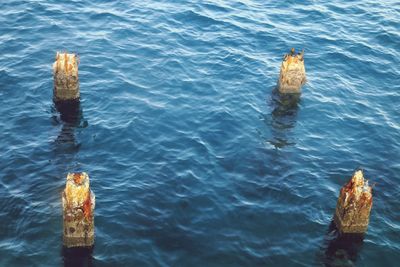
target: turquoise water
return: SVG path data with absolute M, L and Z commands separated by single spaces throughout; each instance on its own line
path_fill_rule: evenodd
M 123 1 L 112 3 L 97 0 L 90 3 L 74 1 L 10 1 L 0 3 L 0 133 L 0 266 L 211 266 L 397 266 L 400 259 L 400 198 L 399 181 L 400 99 L 399 86 L 400 3 L 395 1 L 380 3 L 373 1 L 220 1 Z M 71 171 L 87 171 L 96 197 L 95 225 L 97 233 L 92 257 L 71 255 L 62 251 L 61 193 L 65 185 L 66 174 Z M 375 183 L 373 207 L 368 231 L 362 241 L 342 241 L 330 227 L 340 188 L 358 167 L 364 168 L 366 177 Z M 52 63 L 58 50 L 78 53 L 80 57 L 81 117 L 77 122 L 62 118 L 52 104 Z M 280 96 L 275 89 L 282 57 L 291 47 L 304 48 L 308 82 L 299 98 Z

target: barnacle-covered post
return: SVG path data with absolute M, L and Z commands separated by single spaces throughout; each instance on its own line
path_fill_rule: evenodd
M 91 247 L 94 243 L 94 218 L 95 196 L 90 189 L 89 180 L 89 176 L 84 172 L 80 173 L 69 173 L 67 176 L 67 180 L 65 189 L 62 194 L 63 220 L 63 245 L 68 248 L 75 247 Z
M 306 77 L 304 61 L 304 50 L 300 53 L 296 54 L 294 48 L 292 48 L 290 53 L 284 55 L 283 61 L 281 65 L 279 78 L 278 83 L 278 88 L 280 93 L 301 93 L 301 87 L 306 83 Z
M 54 85 L 53 90 L 53 99 L 56 108 L 60 113 L 61 120 L 68 123 L 78 124 L 81 118 L 80 99 L 78 69 L 79 59 L 76 54 L 61 53 L 57 52 L 56 56 L 56 60 L 53 64 Z
M 368 226 L 370 213 L 373 201 L 372 196 L 372 189 L 369 185 L 367 180 L 365 180 L 362 171 L 358 169 L 348 183 L 341 188 L 334 218 L 334 222 L 341 233 L 348 234 L 358 234 L 366 232 Z
M 79 89 L 78 66 L 79 60 L 76 54 L 61 53 L 57 52 L 56 56 L 56 60 L 53 64 L 54 85 L 53 98 L 55 103 L 66 101 L 79 101 L 80 94 Z

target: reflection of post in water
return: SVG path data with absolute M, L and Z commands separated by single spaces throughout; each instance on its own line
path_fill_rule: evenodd
M 80 121 L 82 116 L 82 112 L 80 102 L 79 98 L 75 100 L 63 101 L 54 101 L 55 109 L 59 112 L 61 121 L 65 123 L 69 124 L 72 126 L 79 126 Z
M 300 94 L 284 94 L 280 93 L 277 89 L 273 89 L 271 97 L 272 113 L 272 120 L 271 122 L 273 139 L 269 142 L 277 148 L 281 148 L 295 143 L 288 141 L 287 134 L 291 128 L 293 128 L 296 122 L 298 109 L 298 104 L 300 100 Z
M 75 134 L 75 128 L 80 127 L 83 120 L 82 112 L 79 99 L 74 101 L 62 102 L 55 102 L 55 110 L 59 112 L 59 121 L 57 116 L 53 116 L 58 123 L 62 123 L 62 128 L 60 133 L 55 141 L 57 151 L 58 150 L 65 150 L 69 151 L 70 150 L 74 151 L 79 149 L 79 144 L 76 143 Z
M 322 246 L 323 257 L 322 261 L 325 266 L 354 266 L 359 254 L 363 244 L 364 234 L 341 234 L 335 225 L 334 221 L 331 221 L 328 231 L 324 239 L 323 248 Z
M 76 267 L 85 266 L 90 267 L 94 266 L 93 257 L 93 255 L 92 257 L 94 247 L 86 248 L 79 247 L 75 248 L 68 248 L 64 247 L 62 248 L 62 252 L 63 262 L 65 267 Z

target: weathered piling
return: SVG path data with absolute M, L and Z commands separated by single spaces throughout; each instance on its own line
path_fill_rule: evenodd
M 306 77 L 304 61 L 304 50 L 300 53 L 296 54 L 294 48 L 292 48 L 290 53 L 284 55 L 283 61 L 281 65 L 279 78 L 278 83 L 278 88 L 281 93 L 301 93 L 301 87 L 306 83 Z
M 372 197 L 372 188 L 368 185 L 368 181 L 364 179 L 363 172 L 358 169 L 348 183 L 341 188 L 339 198 L 338 200 L 334 218 L 334 222 L 341 233 L 349 234 L 352 233 L 362 233 L 366 232 L 368 225 L 370 212 L 373 200 Z
M 78 101 L 80 96 L 79 87 L 78 68 L 79 60 L 76 54 L 61 53 L 57 52 L 56 56 L 56 60 L 53 64 L 54 85 L 53 98 L 54 102 L 57 104 L 58 102 L 69 101 L 71 102 Z
M 63 245 L 68 248 L 75 247 L 91 247 L 94 243 L 94 218 L 95 196 L 90 189 L 89 180 L 89 176 L 83 172 L 81 173 L 69 173 L 67 176 L 67 180 L 65 189 L 62 195 L 63 217 Z

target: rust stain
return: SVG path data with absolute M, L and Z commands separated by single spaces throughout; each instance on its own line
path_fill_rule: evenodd
M 357 171 L 347 184 L 341 189 L 341 195 L 345 195 L 348 194 L 350 200 L 345 202 L 350 203 L 354 201 L 360 201 L 361 204 L 366 202 L 368 203 L 372 202 L 372 189 L 365 181 L 363 175 L 361 171 Z
M 92 217 L 91 206 L 91 194 L 89 193 L 87 198 L 83 204 L 83 212 L 86 220 L 90 222 Z
M 81 174 L 83 173 L 74 173 L 73 177 L 74 183 L 78 185 L 82 184 L 84 176 L 84 175 Z
M 73 207 L 81 206 L 85 201 L 90 193 L 89 182 L 90 181 L 86 180 L 87 175 L 84 173 L 72 173 L 67 175 L 67 181 L 65 191 L 65 198 L 68 206 Z

